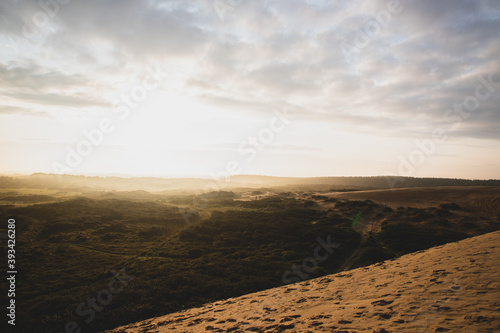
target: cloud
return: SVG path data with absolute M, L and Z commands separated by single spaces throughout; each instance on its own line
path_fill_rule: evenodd
M 46 105 L 63 106 L 77 108 L 82 108 L 91 106 L 108 107 L 112 105 L 104 99 L 86 92 L 93 82 L 78 74 L 65 74 L 53 69 L 43 67 L 34 62 L 23 64 L 16 63 L 8 65 L 0 63 L 0 95 L 24 103 L 31 103 L 37 105 Z
M 113 104 L 103 101 L 96 100 L 93 96 L 79 93 L 70 96 L 58 94 L 54 94 L 48 93 L 41 95 L 42 94 L 23 92 L 18 92 L 16 93 L 5 93 L 4 95 L 28 102 L 32 102 L 38 104 L 45 105 L 66 106 L 71 107 L 82 108 L 92 106 L 109 107 Z
M 475 93 L 479 75 L 492 75 L 495 81 L 500 81 L 500 3 L 495 0 L 468 0 L 418 1 L 400 0 L 402 12 L 391 15 L 390 20 L 349 55 L 344 52 L 345 45 L 356 45 L 356 39 L 377 21 L 377 15 L 388 8 L 388 0 L 355 2 L 312 0 L 268 1 L 262 0 L 235 2 L 234 9 L 220 18 L 212 0 L 185 1 L 177 0 L 102 0 L 72 1 L 64 5 L 30 36 L 23 36 L 27 26 L 34 24 L 34 15 L 42 10 L 39 0 L 25 1 L 3 1 L 0 5 L 0 44 L 9 46 L 0 57 L 0 96 L 10 104 L 2 109 L 1 114 L 26 114 L 34 110 L 56 108 L 74 109 L 111 107 L 110 101 L 126 87 L 134 86 L 152 63 L 166 73 L 166 83 L 158 89 L 163 93 L 171 86 L 180 87 L 179 94 L 211 107 L 241 112 L 243 121 L 285 108 L 293 108 L 295 119 L 304 128 L 314 122 L 333 128 L 404 140 L 427 136 L 434 128 L 447 127 L 449 137 L 500 140 L 499 86 L 468 118 L 463 118 L 459 126 L 450 126 L 443 119 L 444 113 Z
M 27 64 L 13 63 L 8 65 L 0 63 L 0 83 L 4 86 L 9 85 L 9 88 L 22 88 L 34 90 L 44 90 L 58 88 L 80 87 L 86 83 L 85 78 L 77 74 L 64 74 L 56 70 L 43 67 L 33 61 Z
M 36 111 L 20 107 L 8 105 L 0 105 L 0 115 L 17 115 L 15 114 L 21 115 L 34 116 L 45 117 L 49 117 L 50 119 L 51 115 L 47 112 L 41 111 Z

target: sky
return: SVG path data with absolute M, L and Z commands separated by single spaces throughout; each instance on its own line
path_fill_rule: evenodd
M 67 0 L 5 1 L 0 2 L 0 173 L 13 174 L 48 173 L 98 175 L 219 178 L 237 174 L 253 174 L 283 176 L 365 176 L 388 175 L 484 179 L 500 179 L 500 1 L 423 0 L 359 1 L 283 0 L 203 0 L 195 1 Z

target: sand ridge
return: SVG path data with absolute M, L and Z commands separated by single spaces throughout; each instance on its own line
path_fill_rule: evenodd
M 417 252 L 370 266 L 212 303 L 204 306 L 120 327 L 108 332 L 320 332 L 500 332 L 500 231 L 487 234 Z

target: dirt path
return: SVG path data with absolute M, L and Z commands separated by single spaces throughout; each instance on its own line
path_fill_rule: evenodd
M 380 221 L 369 219 L 371 220 L 365 221 L 362 223 L 357 223 L 353 228 L 359 232 L 360 232 L 361 236 L 360 242 L 358 246 L 348 258 L 344 262 L 336 272 L 341 272 L 345 270 L 350 268 L 350 266 L 361 250 L 364 246 L 368 238 L 372 232 L 376 232 L 380 227 Z
M 381 227 L 381 220 L 373 219 L 365 219 L 360 212 L 352 218 L 352 225 L 353 229 L 360 233 L 361 237 L 360 242 L 358 246 L 353 252 L 344 262 L 336 272 L 341 272 L 345 270 L 350 266 L 361 250 L 370 234 L 375 233 L 380 231 Z M 301 198 L 304 199 L 314 201 L 319 209 L 325 211 L 331 210 L 335 210 L 335 204 L 315 199 L 311 196 L 306 196 Z

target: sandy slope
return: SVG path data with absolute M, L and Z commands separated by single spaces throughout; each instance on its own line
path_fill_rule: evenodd
M 398 259 L 358 269 L 209 304 L 205 306 L 148 320 L 118 328 L 109 332 L 345 332 L 500 332 L 500 231 L 491 233 L 404 256 Z

